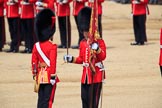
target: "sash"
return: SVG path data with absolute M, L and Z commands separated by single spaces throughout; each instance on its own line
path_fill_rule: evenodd
M 50 65 L 50 61 L 45 55 L 42 51 L 40 47 L 39 41 L 38 43 L 37 41 L 36 46 L 37 50 L 44 61 L 49 67 Z
M 40 84 L 44 84 L 49 83 L 48 78 L 49 80 L 48 75 L 48 74 L 46 70 L 46 66 L 45 68 L 41 68 L 41 69 L 38 75 L 38 81 Z M 44 61 L 47 65 L 48 66 L 50 66 L 50 61 L 49 60 L 42 51 L 40 47 L 40 45 L 38 41 L 36 44 L 36 48 L 38 52 Z

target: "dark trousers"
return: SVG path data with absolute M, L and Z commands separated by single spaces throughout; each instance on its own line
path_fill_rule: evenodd
M 92 84 L 81 84 L 81 94 L 82 104 L 82 108 L 98 108 L 98 107 L 100 96 L 101 91 L 102 83 L 96 83 Z
M 23 36 L 25 41 L 25 48 L 30 49 L 32 50 L 34 43 L 34 19 L 21 19 L 21 36 Z
M 133 16 L 133 25 L 134 29 L 135 41 L 138 43 L 145 43 L 143 42 L 147 41 L 146 30 L 146 24 L 145 26 L 146 22 L 146 14 L 142 15 L 139 15 Z
M 98 15 L 98 29 L 101 39 L 102 37 L 102 15 Z
M 4 16 L 0 17 L 0 48 L 1 50 L 4 46 L 6 39 L 5 32 L 5 28 L 4 17 L 2 17 Z
M 53 87 L 51 84 L 40 84 L 40 86 L 38 94 L 38 99 L 37 108 L 52 108 L 52 105 L 54 98 L 56 86 L 56 83 Z
M 161 78 L 162 76 L 162 66 L 160 66 Z
M 23 30 L 22 24 L 22 20 L 20 18 L 20 45 L 22 41 L 25 41 L 24 37 L 25 39 L 25 37 L 23 33 L 23 32 L 22 28 Z
M 77 28 L 79 36 L 78 45 L 79 45 L 81 40 L 85 38 L 84 37 L 83 34 L 79 28 L 78 20 L 77 17 L 79 16 L 74 16 L 75 21 Z
M 66 46 L 67 48 L 67 44 L 68 42 L 68 47 L 70 47 L 71 45 L 71 29 L 70 16 L 66 16 L 64 17 L 58 17 L 59 28 L 60 34 L 61 45 L 64 46 Z M 68 38 L 67 40 L 67 36 L 68 34 Z
M 10 49 L 13 50 L 18 50 L 19 49 L 20 39 L 20 33 L 19 28 L 20 30 L 19 21 L 20 23 L 20 18 L 16 17 L 18 18 L 8 18 L 9 29 L 11 40 Z

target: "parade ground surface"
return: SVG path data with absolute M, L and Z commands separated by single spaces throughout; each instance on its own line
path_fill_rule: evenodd
M 106 71 L 106 79 L 104 84 L 103 91 L 102 108 L 162 108 L 162 79 L 160 73 L 158 62 L 159 62 L 159 52 L 160 48 L 159 43 L 160 32 L 160 28 L 162 28 L 162 5 L 149 5 L 150 10 L 150 14 L 147 18 L 147 34 L 148 42 L 143 46 L 131 46 L 130 43 L 134 41 L 133 29 L 132 25 L 131 6 L 130 4 L 120 4 L 110 1 L 106 1 L 103 5 L 103 38 L 107 46 L 107 57 L 104 63 Z M 0 52 L 0 108 L 36 108 L 37 102 L 37 94 L 33 92 L 33 82 L 31 72 L 31 54 L 12 53 Z M 82 65 L 71 64 L 64 63 L 63 57 L 66 53 L 66 49 L 58 49 L 57 68 L 57 73 L 61 81 L 61 82 L 57 84 L 57 88 L 53 108 L 82 108 L 80 93 L 80 84 L 81 86 L 80 80 L 82 72 Z M 71 16 L 72 34 L 72 45 L 77 45 L 78 35 L 76 27 L 73 16 Z M 58 24 L 54 39 L 54 43 L 60 44 L 60 41 L 58 29 Z M 69 48 L 69 54 L 76 56 L 78 55 L 78 49 L 73 49 Z M 6 26 L 6 30 L 7 42 L 10 42 L 7 23 Z M 9 49 L 9 46 L 6 44 L 3 50 Z M 24 50 L 24 46 L 20 46 L 20 50 Z

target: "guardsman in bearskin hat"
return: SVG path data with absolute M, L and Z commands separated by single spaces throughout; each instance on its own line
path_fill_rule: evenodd
M 21 52 L 24 53 L 31 53 L 33 48 L 33 46 L 35 42 L 34 39 L 35 41 L 34 30 L 34 16 L 35 18 L 34 9 L 34 3 L 30 3 L 29 0 L 21 0 L 20 5 L 21 10 L 20 14 L 20 18 L 21 24 L 20 22 L 21 30 L 21 36 L 24 35 L 23 38 L 24 36 L 25 44 L 25 49 Z
M 149 10 L 148 5 L 147 6 L 149 0 L 131 0 L 132 11 L 133 19 L 133 25 L 135 40 L 136 41 L 130 44 L 133 45 L 144 45 L 145 43 L 146 41 L 147 43 L 146 25 L 147 14 L 149 14 Z
M 159 63 L 161 74 L 162 77 L 162 29 L 161 27 L 160 40 L 160 52 Z
M 85 7 L 85 4 L 87 0 L 73 0 L 73 14 L 77 28 L 79 36 L 78 42 L 76 46 L 72 46 L 73 49 L 78 49 L 79 47 L 80 42 L 84 37 L 82 33 L 79 29 L 78 21 L 77 20 L 78 14 L 81 9 Z
M 37 92 L 38 92 L 38 101 L 37 108 L 52 108 L 52 104 L 54 100 L 55 93 L 56 87 L 57 82 L 59 82 L 59 80 L 56 74 L 56 70 L 57 52 L 57 45 L 52 43 L 50 40 L 55 32 L 56 27 L 55 26 L 55 15 L 51 9 L 43 9 L 38 13 L 36 17 L 34 26 L 36 35 L 38 38 L 38 42 L 36 43 L 35 44 L 32 51 L 32 62 L 31 60 L 32 65 L 32 69 L 33 79 L 36 80 L 37 85 L 38 83 L 38 88 L 34 91 Z
M 66 48 L 71 46 L 71 29 L 70 14 L 70 2 L 73 0 L 56 0 L 56 7 L 57 5 L 56 9 L 57 8 L 56 10 L 58 18 L 58 22 L 60 35 L 61 45 L 58 46 L 58 48 Z
M 4 0 L 0 0 L 0 52 L 1 52 L 3 47 L 4 47 L 6 37 L 5 36 L 5 28 L 4 15 Z
M 9 28 L 10 35 L 11 39 L 10 48 L 7 52 L 14 52 L 14 53 L 19 51 L 20 39 L 20 28 L 19 24 L 20 22 L 19 7 L 20 0 L 5 0 L 6 15 L 7 17 Z
M 79 13 L 78 16 L 79 26 L 81 31 L 82 31 L 85 38 L 80 42 L 79 51 L 79 55 L 80 56 L 76 57 L 69 55 L 65 55 L 64 57 L 64 61 L 70 63 L 83 64 L 83 69 L 81 81 L 81 94 L 82 104 L 82 108 L 98 108 L 99 101 L 102 85 L 103 78 L 104 80 L 105 78 L 105 72 L 103 71 L 104 69 L 102 61 L 105 60 L 106 56 L 106 46 L 104 40 L 100 39 L 102 38 L 96 38 L 98 39 L 94 42 L 90 44 L 88 44 L 88 40 L 90 39 L 89 35 L 90 27 L 91 11 L 92 9 L 88 7 L 84 7 Z M 91 55 L 95 50 L 95 58 L 93 61 L 94 63 L 93 66 L 91 60 L 93 56 Z

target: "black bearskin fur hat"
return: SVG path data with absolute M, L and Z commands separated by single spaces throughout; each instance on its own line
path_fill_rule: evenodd
M 55 32 L 56 29 L 55 24 L 55 16 L 54 12 L 50 9 L 44 9 L 42 10 L 38 13 L 36 17 L 34 26 L 36 35 L 38 39 L 38 41 L 42 42 L 48 40 L 52 37 Z
M 85 31 L 89 31 L 90 24 L 91 14 L 92 9 L 91 8 L 86 6 L 87 7 L 82 8 L 79 13 L 78 15 L 78 19 L 76 20 L 78 20 L 79 28 L 82 32 Z

